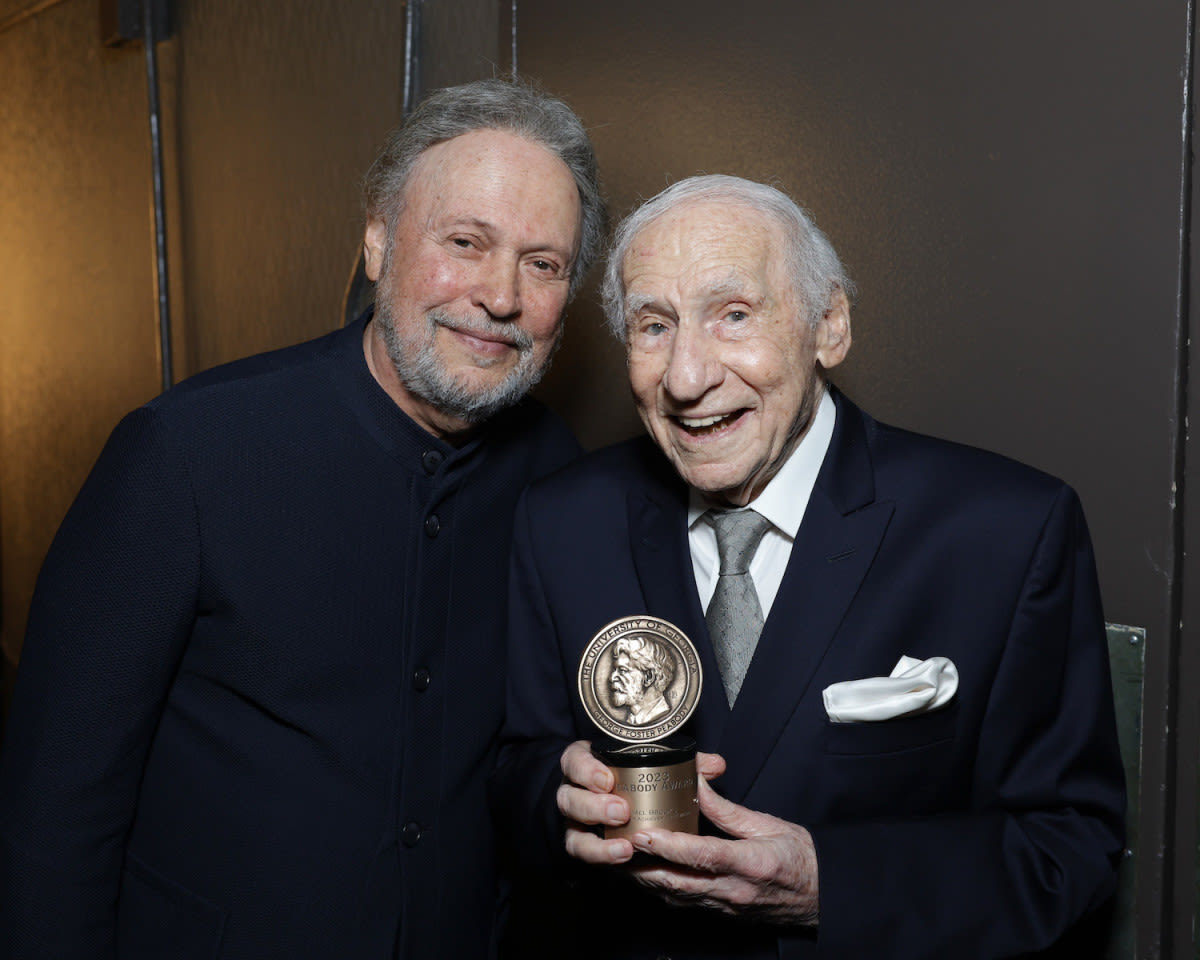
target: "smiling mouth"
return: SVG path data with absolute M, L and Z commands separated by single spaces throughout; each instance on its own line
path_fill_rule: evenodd
M 502 347 L 514 349 L 521 349 L 511 337 L 497 334 L 491 331 L 473 329 L 463 326 L 448 326 L 449 329 L 463 337 L 474 341 L 485 346 Z
M 470 338 L 484 345 L 491 344 L 501 347 L 506 347 L 522 352 L 528 351 L 532 346 L 532 338 L 527 332 L 512 326 L 454 317 L 448 314 L 438 312 L 430 315 L 430 319 L 435 326 L 440 326 L 464 337 Z
M 740 409 L 730 413 L 703 417 L 693 417 L 677 416 L 671 417 L 684 431 L 693 436 L 705 436 L 718 433 L 728 428 L 744 414 L 746 409 Z

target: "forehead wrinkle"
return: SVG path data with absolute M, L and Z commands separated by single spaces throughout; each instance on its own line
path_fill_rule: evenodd
M 744 270 L 734 265 L 728 265 L 713 271 L 718 276 L 704 287 L 701 299 L 708 306 L 737 300 L 758 307 L 766 306 L 774 299 L 769 286 L 746 274 Z
M 625 311 L 627 315 L 632 315 L 638 313 L 647 308 L 658 305 L 658 298 L 646 293 L 629 293 L 625 300 Z
M 660 311 L 674 311 L 687 303 L 690 309 L 709 309 L 731 300 L 740 300 L 757 308 L 766 308 L 785 295 L 787 291 L 771 289 L 775 272 L 769 229 L 750 230 L 747 236 L 723 221 L 702 218 L 698 223 L 689 215 L 669 217 L 646 224 L 631 241 L 622 265 L 623 278 L 627 286 L 625 305 L 627 316 L 650 307 Z
M 708 298 L 712 300 L 731 299 L 740 299 L 751 300 L 760 298 L 762 294 L 758 284 L 752 282 L 742 275 L 742 271 L 733 266 L 729 266 L 724 271 L 724 276 L 712 283 L 707 290 Z
M 492 233 L 496 228 L 492 222 L 480 216 L 462 213 L 456 211 L 443 209 L 431 211 L 428 221 L 429 226 L 433 228 L 447 230 L 462 228 L 469 228 L 478 230 L 486 234 Z

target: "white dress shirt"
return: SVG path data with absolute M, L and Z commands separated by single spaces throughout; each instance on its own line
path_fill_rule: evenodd
M 764 619 L 768 616 L 783 577 L 797 533 L 811 496 L 815 481 L 828 449 L 836 420 L 836 408 L 826 388 L 810 426 L 797 447 L 758 497 L 748 505 L 771 522 L 752 560 L 749 570 L 757 591 Z M 688 516 L 689 544 L 697 586 L 702 605 L 706 611 L 714 591 L 720 569 L 715 530 L 706 514 L 713 505 L 694 489 L 690 493 Z

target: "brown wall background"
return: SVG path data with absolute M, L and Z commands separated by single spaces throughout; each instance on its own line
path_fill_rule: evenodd
M 592 129 L 614 210 L 621 214 L 674 179 L 699 172 L 728 172 L 776 182 L 808 207 L 839 249 L 860 287 L 853 352 L 837 381 L 880 419 L 1004 452 L 1066 478 L 1081 492 L 1096 543 L 1108 619 L 1147 629 L 1142 808 L 1136 856 L 1138 957 L 1195 955 L 1197 759 L 1200 754 L 1200 636 L 1190 620 L 1197 526 L 1186 511 L 1189 443 L 1183 431 L 1190 313 L 1190 111 L 1192 0 L 1012 0 L 1004 4 L 875 0 L 610 0 L 595 4 L 517 0 L 515 25 L 518 68 L 574 104 Z M 145 65 L 141 48 L 102 48 L 97 2 L 0 0 L 0 646 L 11 683 L 35 574 L 53 531 L 117 418 L 158 391 Z M 396 0 L 315 0 L 287 3 L 183 0 L 173 5 L 175 33 L 159 47 L 165 129 L 175 370 L 180 377 L 235 357 L 316 335 L 341 322 L 341 300 L 360 239 L 357 181 L 403 105 L 405 4 Z M 566 344 L 542 392 L 592 447 L 636 431 L 618 348 L 602 331 L 592 286 L 571 307 Z M 422 75 L 426 89 L 509 69 L 512 49 L 512 0 L 423 0 Z

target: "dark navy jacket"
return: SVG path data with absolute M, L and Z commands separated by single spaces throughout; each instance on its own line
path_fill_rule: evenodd
M 1001 457 L 880 425 L 836 392 L 837 424 L 783 579 L 734 709 L 725 702 L 695 584 L 686 535 L 687 490 L 652 443 L 643 439 L 600 452 L 531 487 L 517 512 L 511 602 L 509 711 L 495 784 L 495 806 L 517 862 L 533 878 L 554 877 L 540 895 L 576 894 L 556 909 L 518 892 L 513 938 L 526 952 L 549 948 L 544 937 L 567 936 L 581 957 L 810 957 L 885 960 L 1010 957 L 1043 950 L 1112 892 L 1123 841 L 1124 788 L 1114 720 L 1105 635 L 1090 542 L 1076 495 L 1060 481 Z M 714 785 L 733 801 L 810 828 L 819 861 L 820 925 L 816 933 L 722 919 L 697 909 L 665 908 L 637 893 L 618 869 L 563 865 L 562 826 L 554 804 L 559 755 L 567 742 L 595 735 L 578 697 L 576 675 L 581 652 L 600 628 L 621 616 L 657 615 L 679 626 L 699 647 L 706 678 L 691 730 L 702 750 L 722 753 L 729 769 Z M 889 675 L 901 656 L 951 658 L 961 677 L 956 698 L 940 711 L 877 723 L 835 724 L 826 716 L 821 691 L 834 682 Z M 590 937 L 551 929 L 557 917 L 592 925 Z

